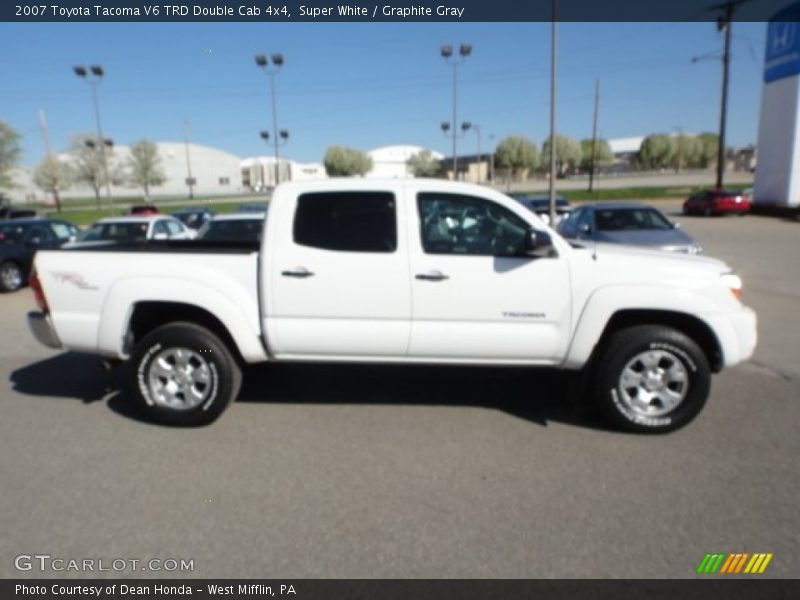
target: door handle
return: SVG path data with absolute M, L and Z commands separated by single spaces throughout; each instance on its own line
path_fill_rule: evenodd
M 311 277 L 315 274 L 304 267 L 298 267 L 292 270 L 285 270 L 281 272 L 281 275 L 286 277 L 303 278 Z
M 419 280 L 432 281 L 441 281 L 449 279 L 449 277 L 439 271 L 428 271 L 430 272 L 416 274 L 415 278 Z

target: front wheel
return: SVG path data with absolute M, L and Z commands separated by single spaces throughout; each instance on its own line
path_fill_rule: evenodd
M 190 323 L 173 323 L 157 328 L 142 339 L 133 352 L 131 373 L 133 394 L 142 408 L 154 421 L 168 425 L 187 426 L 203 425 L 214 421 L 237 396 L 241 385 L 241 370 L 227 347 L 215 334 L 200 326 Z
M 623 329 L 614 334 L 599 357 L 595 378 L 595 399 L 608 421 L 618 428 L 634 432 L 665 433 L 679 428 L 691 422 L 702 409 L 709 395 L 711 375 L 707 358 L 695 342 L 684 334 L 669 327 L 644 325 Z

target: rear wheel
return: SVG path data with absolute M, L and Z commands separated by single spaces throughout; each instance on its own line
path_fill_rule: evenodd
M 241 370 L 225 344 L 211 331 L 192 323 L 175 323 L 162 326 L 145 336 L 135 348 L 131 361 L 133 366 L 131 370 L 133 394 L 144 411 L 155 421 L 169 425 L 188 426 L 203 425 L 214 421 L 237 396 L 241 385 Z
M 689 423 L 702 409 L 709 395 L 711 374 L 706 356 L 694 341 L 682 333 L 669 327 L 645 325 L 627 328 L 615 333 L 601 354 L 595 377 L 595 400 L 609 422 L 620 429 L 637 432 L 662 433 L 677 429 Z
M 20 289 L 23 285 L 24 279 L 21 267 L 16 263 L 12 261 L 6 261 L 0 265 L 0 292 L 11 292 Z

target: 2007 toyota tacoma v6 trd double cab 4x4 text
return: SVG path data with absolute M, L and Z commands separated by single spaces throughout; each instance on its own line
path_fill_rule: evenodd
M 665 432 L 687 424 L 701 410 L 709 394 L 711 373 L 750 358 L 756 343 L 756 314 L 740 303 L 741 281 L 723 262 L 709 258 L 602 245 L 584 247 L 567 243 L 525 208 L 500 192 L 472 185 L 425 179 L 389 180 L 335 179 L 281 184 L 273 194 L 260 243 L 166 242 L 39 251 L 31 284 L 41 310 L 28 315 L 31 328 L 41 343 L 130 361 L 131 389 L 143 408 L 161 422 L 193 426 L 214 420 L 239 393 L 242 364 L 266 361 L 328 361 L 550 366 L 584 373 L 589 383 L 585 388 L 612 423 L 627 430 Z

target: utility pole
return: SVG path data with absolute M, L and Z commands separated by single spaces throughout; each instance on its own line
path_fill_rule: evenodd
M 185 149 L 187 168 L 187 177 L 186 182 L 189 188 L 189 199 L 194 199 L 193 193 L 194 181 L 192 174 L 190 157 L 189 138 L 189 123 L 185 119 L 183 122 L 183 130 Z
M 732 23 L 732 18 L 735 4 L 733 0 L 729 0 L 725 6 L 725 15 L 718 22 L 718 30 L 725 29 L 725 36 L 723 56 L 723 68 L 722 91 L 720 119 L 716 185 L 718 189 L 722 190 L 725 166 L 725 139 L 727 112 L 729 79 L 730 47 Z
M 597 147 L 597 131 L 599 112 L 600 84 L 600 80 L 597 78 L 596 83 L 595 98 L 594 113 L 592 139 L 591 156 L 588 191 L 592 193 L 596 165 Z
M 44 109 L 39 109 L 39 115 L 40 123 L 42 130 L 43 139 L 46 151 L 46 159 L 48 162 L 51 173 L 51 177 L 53 182 L 53 193 L 57 212 L 61 213 L 61 206 L 58 188 L 57 166 L 55 161 L 55 157 L 53 157 L 45 113 Z
M 555 138 L 556 126 L 556 101 L 557 95 L 556 91 L 557 81 L 556 73 L 557 65 L 557 32 L 556 9 L 557 0 L 552 0 L 552 18 L 551 41 L 551 80 L 550 109 L 550 156 L 549 205 L 549 214 L 551 226 L 556 223 L 556 198 L 555 189 L 556 167 L 556 142 Z

